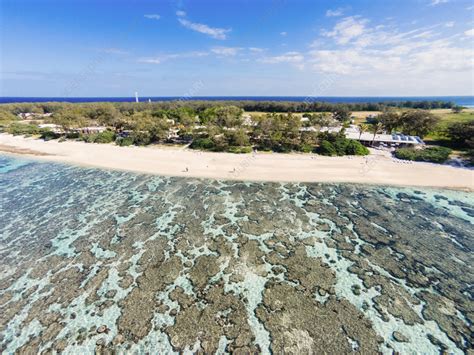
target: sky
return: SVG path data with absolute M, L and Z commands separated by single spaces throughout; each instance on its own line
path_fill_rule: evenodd
M 132 97 L 136 91 L 141 96 L 176 96 L 189 98 L 195 96 L 417 96 L 474 95 L 474 2 L 467 0 L 344 0 L 153 0 L 0 0 L 0 96 L 73 97 Z

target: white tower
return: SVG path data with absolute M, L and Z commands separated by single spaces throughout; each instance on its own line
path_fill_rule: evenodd
M 138 104 L 139 101 L 138 96 L 138 92 L 135 92 L 135 99 Z

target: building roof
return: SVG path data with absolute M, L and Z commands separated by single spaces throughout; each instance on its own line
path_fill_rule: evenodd
M 365 132 L 360 135 L 359 132 L 349 131 L 345 131 L 346 138 L 363 141 L 370 141 L 388 143 L 392 144 L 396 143 L 400 144 L 412 144 L 414 145 L 425 144 L 419 137 L 415 136 L 408 136 L 400 134 L 379 134 L 375 135 L 375 140 L 373 133 Z

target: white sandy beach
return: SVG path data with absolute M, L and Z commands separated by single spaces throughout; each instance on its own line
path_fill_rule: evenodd
M 306 182 L 344 182 L 410 186 L 441 187 L 474 191 L 474 170 L 424 163 L 404 163 L 380 154 L 366 157 L 327 157 L 309 154 L 291 154 L 261 153 L 240 155 L 224 153 L 200 152 L 186 149 L 162 147 L 121 147 L 110 144 L 96 144 L 68 141 L 60 143 L 56 141 L 47 142 L 37 139 L 5 134 L 0 134 L 0 151 L 9 154 L 19 154 L 43 160 L 68 163 L 76 165 L 122 170 L 170 176 L 182 176 L 204 178 L 255 181 Z

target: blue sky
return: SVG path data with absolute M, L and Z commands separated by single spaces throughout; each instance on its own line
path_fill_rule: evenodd
M 474 95 L 474 6 L 472 1 L 456 0 L 341 1 L 299 0 L 178 0 L 127 0 L 0 0 L 1 53 L 0 58 L 0 96 L 132 96 L 136 90 L 142 96 L 225 96 L 229 95 L 338 96 Z

